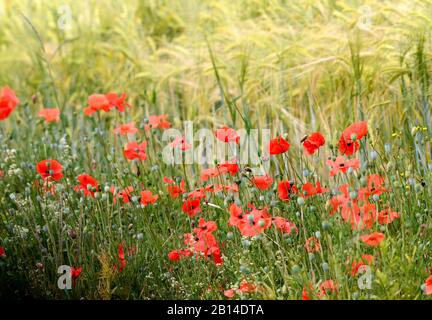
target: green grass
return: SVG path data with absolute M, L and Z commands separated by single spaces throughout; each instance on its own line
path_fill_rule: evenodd
M 6 248 L 6 258 L 0 258 L 0 297 L 64 299 L 223 299 L 223 290 L 238 286 L 244 278 L 255 283 L 262 289 L 241 298 L 300 299 L 303 288 L 331 279 L 338 284 L 338 291 L 328 298 L 347 299 L 431 299 L 420 289 L 432 267 L 431 152 L 430 94 L 432 1 L 278 1 L 274 0 L 222 1 L 103 1 L 13 1 L 1 0 L 0 5 L 0 88 L 9 84 L 22 101 L 9 118 L 0 122 L 0 168 L 5 174 L 0 179 L 0 246 Z M 249 202 L 269 206 L 272 215 L 286 217 L 300 228 L 298 235 L 285 236 L 273 229 L 266 230 L 260 238 L 246 241 L 235 228 L 228 226 L 230 196 L 224 193 L 209 196 L 208 201 L 220 208 L 202 205 L 203 212 L 191 220 L 182 210 L 182 199 L 171 200 L 162 177 L 186 178 L 191 187 L 203 186 L 198 179 L 202 168 L 198 165 L 170 166 L 161 161 L 162 131 L 147 133 L 140 128 L 136 141 L 148 140 L 148 159 L 137 166 L 123 157 L 122 150 L 128 138 L 116 136 L 112 130 L 119 125 L 133 120 L 137 126 L 149 115 L 168 114 L 173 127 L 182 129 L 183 120 L 193 120 L 195 128 L 216 128 L 224 124 L 234 128 L 271 129 L 272 137 L 284 133 L 291 145 L 288 157 L 274 156 L 271 172 L 276 181 L 269 191 L 260 191 L 250 186 L 245 168 L 226 183 L 241 182 L 239 196 L 244 206 Z M 389 226 L 373 228 L 386 234 L 386 240 L 377 248 L 366 247 L 357 238 L 368 231 L 354 231 L 336 215 L 330 217 L 329 194 L 309 198 L 302 207 L 295 199 L 288 202 L 278 201 L 276 187 L 282 177 L 296 180 L 296 184 L 319 180 L 333 190 L 345 182 L 357 190 L 366 176 L 373 173 L 381 173 L 391 191 L 374 201 L 381 210 L 388 205 L 402 215 Z M 167 252 L 183 247 L 183 234 L 189 232 L 200 216 L 218 223 L 217 238 L 222 243 L 223 266 L 218 267 L 210 260 L 183 259 L 177 264 L 168 260 Z M 351 174 L 330 178 L 325 160 L 337 154 L 336 146 L 342 130 L 350 124 L 361 120 L 368 120 L 369 132 L 361 147 L 362 169 Z M 123 113 L 113 111 L 86 117 L 83 112 L 91 93 L 126 92 L 132 108 Z M 43 159 L 57 159 L 65 168 L 55 196 L 45 194 L 36 188 L 35 181 L 42 182 L 34 166 Z M 119 187 L 134 186 L 137 198 L 144 188 L 160 195 L 156 205 L 113 204 L 111 194 L 104 189 L 112 185 Z M 347 260 L 368 253 L 374 255 L 372 290 L 360 290 Z M 57 289 L 57 267 L 63 264 L 84 267 L 74 290 L 64 291 Z M 85 172 L 95 177 L 102 187 L 98 198 L 85 198 L 73 190 L 78 175 Z M 319 130 L 328 141 L 316 159 L 303 153 L 300 142 L 303 136 Z M 121 274 L 111 267 L 118 262 L 117 251 L 120 243 L 138 248 Z M 36 116 L 42 106 L 61 108 L 61 122 L 47 125 Z M 71 29 L 58 29 L 59 7 L 69 4 L 72 14 Z M 305 240 L 320 231 L 322 250 L 310 257 L 304 247 Z M 378 151 L 378 158 L 371 159 L 372 150 Z M 312 175 L 303 177 L 303 169 L 308 169 Z

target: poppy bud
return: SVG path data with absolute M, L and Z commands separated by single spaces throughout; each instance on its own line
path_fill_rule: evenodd
M 303 205 L 305 204 L 305 201 L 303 197 L 298 197 L 297 200 L 298 205 L 302 206 Z
M 260 219 L 258 223 L 258 224 L 262 229 L 265 225 L 265 221 L 261 219 Z
M 247 218 L 249 222 L 253 222 L 254 220 L 254 215 L 252 214 L 248 214 Z
M 324 272 L 328 272 L 329 271 L 329 267 L 328 263 L 324 262 L 323 264 L 322 262 L 322 268 Z
M 353 142 L 355 142 L 357 139 L 357 135 L 354 133 L 352 133 L 350 137 Z
M 292 273 L 296 274 L 300 272 L 301 270 L 301 269 L 298 265 L 294 265 L 291 270 L 292 272 Z
M 227 235 L 227 239 L 230 240 L 234 238 L 234 234 L 232 232 L 228 232 Z

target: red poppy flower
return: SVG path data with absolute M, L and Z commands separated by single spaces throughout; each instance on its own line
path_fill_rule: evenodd
M 289 150 L 290 144 L 281 136 L 278 137 L 274 139 L 271 139 L 269 143 L 268 148 L 270 155 L 275 155 L 284 153 L 288 151 Z
M 330 159 L 325 163 L 331 167 L 330 176 L 333 176 L 339 173 L 346 173 L 349 168 L 355 169 L 359 169 L 360 167 L 360 160 L 355 158 L 347 160 L 342 156 L 337 156 L 335 161 L 334 161 Z
M 201 212 L 200 201 L 199 199 L 188 199 L 183 203 L 182 208 L 183 212 L 184 212 L 190 216 L 188 217 L 192 217 L 194 216 L 198 213 Z
M 383 233 L 379 232 L 375 232 L 367 235 L 363 235 L 360 237 L 362 241 L 366 244 L 370 246 L 377 246 L 385 239 L 385 235 Z
M 180 137 L 176 137 L 169 145 L 173 148 L 180 148 L 180 150 L 185 151 L 191 148 L 192 146 L 191 144 L 187 142 L 185 137 L 178 136 Z
M 6 256 L 6 252 L 4 247 L 0 247 L 0 257 L 5 258 Z
M 316 237 L 311 237 L 307 239 L 305 244 L 304 246 L 307 251 L 307 252 L 311 253 L 320 251 L 321 247 L 319 241 Z
M 73 267 L 71 267 L 71 275 L 73 283 L 73 287 L 76 287 L 76 282 L 77 278 L 81 275 L 83 268 L 81 267 L 77 268 Z
M 365 265 L 369 265 L 373 264 L 374 260 L 374 258 L 373 256 L 368 254 L 365 254 L 361 256 L 361 259 L 358 263 L 355 259 L 352 263 L 351 266 L 351 274 L 352 276 L 356 276 L 360 270 L 361 267 Z
M 363 138 L 368 132 L 367 125 L 367 121 L 355 123 L 345 129 L 342 134 L 339 141 L 339 152 L 342 154 L 351 155 L 358 151 L 359 147 L 359 140 Z
M 98 183 L 95 178 L 87 174 L 82 174 L 77 177 L 77 179 L 80 184 L 80 185 L 74 187 L 74 190 L 77 191 L 84 190 L 84 195 L 94 197 L 94 192 L 98 191 L 99 190 L 98 185 Z
M 161 128 L 162 129 L 167 129 L 171 127 L 171 123 L 166 120 L 167 116 L 168 115 L 161 115 L 157 116 L 149 116 L 149 121 L 147 125 L 145 126 L 145 130 L 147 131 L 151 129 Z
M 3 87 L 0 91 L 0 120 L 3 120 L 9 117 L 9 116 L 20 102 L 15 93 L 10 87 L 6 86 L 7 87 Z
M 319 132 L 315 132 L 306 138 L 303 142 L 303 147 L 306 152 L 311 155 L 315 153 L 315 151 L 325 144 L 325 138 Z
M 228 173 L 232 176 L 233 176 L 240 171 L 238 164 L 234 162 L 225 162 L 218 165 L 218 168 L 221 172 Z
M 257 290 L 257 286 L 254 283 L 246 281 L 247 280 L 243 279 L 240 284 L 239 289 L 242 293 L 251 293 L 256 291 Z
M 39 113 L 38 116 L 45 119 L 45 123 L 54 122 L 58 122 L 60 119 L 60 110 L 57 108 L 44 108 L 46 109 L 42 109 Z
M 270 227 L 272 222 L 271 217 L 266 208 L 259 210 L 254 208 L 245 215 L 243 215 L 242 219 L 238 222 L 237 226 L 243 236 L 251 236 L 249 237 L 255 236 L 261 233 Z
M 428 295 L 432 295 L 432 275 L 428 277 L 425 282 L 425 294 Z
M 169 260 L 174 261 L 179 261 L 180 259 L 180 254 L 178 250 L 172 250 L 172 251 L 168 253 L 168 256 Z
M 217 224 L 213 221 L 206 221 L 202 218 L 199 219 L 198 227 L 193 230 L 197 235 L 200 235 L 202 233 L 211 233 L 217 230 Z
M 153 195 L 150 191 L 146 190 L 145 190 L 141 192 L 141 204 L 147 205 L 150 204 L 154 204 L 158 198 L 158 195 Z
M 269 188 L 270 188 L 273 183 L 273 178 L 268 175 L 264 175 L 266 176 L 256 176 L 251 178 L 252 182 L 255 186 L 257 188 L 261 190 L 265 190 Z
M 228 290 L 224 290 L 224 296 L 230 299 L 234 297 L 235 295 L 235 290 L 233 289 L 226 289 Z
M 209 168 L 201 171 L 200 181 L 206 181 L 210 178 L 217 177 L 223 173 L 222 171 L 217 168 Z
M 124 155 L 127 159 L 131 160 L 135 159 L 146 160 L 147 157 L 146 152 L 147 142 L 145 141 L 139 144 L 135 141 L 133 141 L 128 143 L 125 147 L 124 151 Z
M 398 218 L 400 218 L 400 214 L 401 213 L 392 211 L 390 208 L 386 208 L 388 209 L 383 210 L 378 213 L 378 220 L 379 224 L 384 225 L 389 224 L 394 220 Z
M 135 126 L 134 122 L 132 120 L 132 122 L 120 125 L 120 126 L 114 129 L 114 132 L 123 135 L 130 134 L 134 134 L 138 132 L 138 130 Z
M 227 143 L 233 141 L 237 143 L 238 144 L 239 143 L 240 137 L 235 130 L 226 126 L 216 130 L 215 133 L 216 138 L 221 141 Z
M 229 208 L 230 216 L 229 221 L 229 225 L 234 226 L 238 226 L 243 217 L 243 213 L 241 208 L 234 203 L 232 204 L 231 204 Z
M 102 110 L 106 112 L 109 112 L 111 108 L 110 102 L 107 97 L 103 94 L 94 94 L 88 97 L 88 107 L 84 109 L 84 113 L 87 115 L 91 115 L 96 112 L 100 110 Z
M 110 189 L 110 192 L 113 193 L 114 197 L 113 199 L 113 203 L 116 204 L 118 198 L 122 199 L 122 200 L 124 204 L 129 203 L 131 199 L 131 195 L 134 190 L 135 189 L 131 186 L 125 188 L 125 189 L 118 191 L 118 193 L 117 194 L 115 188 L 113 185 Z
M 185 186 L 185 182 L 186 181 L 182 180 L 179 186 L 175 185 L 170 185 L 166 188 L 168 188 L 169 195 L 170 193 L 171 198 L 175 199 L 181 195 L 186 192 Z
M 60 180 L 63 176 L 62 169 L 63 168 L 61 164 L 56 160 L 49 159 L 47 160 L 43 160 L 39 162 L 36 166 L 36 169 L 43 179 L 51 179 L 56 181 Z
M 72 279 L 73 278 L 78 278 L 81 274 L 83 269 L 82 267 L 76 268 L 72 267 L 71 270 Z
M 272 220 L 276 228 L 282 232 L 282 233 L 291 234 L 293 231 L 298 232 L 298 230 L 295 224 L 282 217 L 273 217 Z
M 298 192 L 297 188 L 294 184 L 294 183 L 287 180 L 279 182 L 278 187 L 278 195 L 279 199 L 283 201 L 287 201 L 290 200 L 290 195 Z
M 174 184 L 174 180 L 170 178 L 166 177 L 163 177 L 163 182 L 167 183 L 168 184 Z
M 330 295 L 336 291 L 337 291 L 337 286 L 334 282 L 333 280 L 325 280 L 327 281 L 323 281 L 320 285 L 320 296 L 326 295 Z
M 127 263 L 125 259 L 125 256 L 123 246 L 122 244 L 119 244 L 118 249 L 119 267 L 119 272 L 121 273 L 124 269 L 126 267 Z
M 315 186 L 311 183 L 310 182 L 306 183 L 302 186 L 302 193 L 304 198 L 306 198 L 310 197 L 314 195 L 325 193 L 331 191 L 327 188 L 322 188 L 322 187 L 319 181 L 317 181 Z
M 114 107 L 120 112 L 124 112 L 126 108 L 126 107 L 130 107 L 130 106 L 125 100 L 127 96 L 125 93 L 120 94 L 122 95 L 118 95 L 115 93 L 108 93 L 104 95 L 108 101 L 111 108 Z

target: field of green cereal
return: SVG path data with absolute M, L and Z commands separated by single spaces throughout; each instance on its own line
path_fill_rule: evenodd
M 121 1 L 75 0 L 30 1 L 0 0 L 0 299 L 385 299 L 432 299 L 432 129 L 431 116 L 432 34 L 432 1 L 276 0 L 135 0 Z

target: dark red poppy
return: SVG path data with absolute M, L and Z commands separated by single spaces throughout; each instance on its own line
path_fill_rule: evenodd
M 315 132 L 309 136 L 303 141 L 303 145 L 304 149 L 307 153 L 311 155 L 315 153 L 315 151 L 325 144 L 325 138 L 319 132 Z
M 278 187 L 278 195 L 279 199 L 283 201 L 287 201 L 290 200 L 290 195 L 298 192 L 298 190 L 294 183 L 287 180 L 279 182 Z
M 345 129 L 342 134 L 339 141 L 339 152 L 342 154 L 351 155 L 358 151 L 359 147 L 359 142 L 363 137 L 367 135 L 368 131 L 367 126 L 367 121 L 355 123 Z
M 126 263 L 124 251 L 123 246 L 122 244 L 119 244 L 118 249 L 119 267 L 119 272 L 122 272 L 126 266 L 127 263 Z
M 36 166 L 36 169 L 43 179 L 51 179 L 56 181 L 60 180 L 63 176 L 62 169 L 63 168 L 61 164 L 56 160 L 50 159 L 46 159 L 48 160 L 43 160 L 39 162 Z
M 290 144 L 281 136 L 278 137 L 270 140 L 268 147 L 268 152 L 269 150 L 270 155 L 275 155 L 284 153 L 288 151 L 290 147 Z
M 6 256 L 6 252 L 4 247 L 0 247 L 0 257 L 5 258 Z
M 200 201 L 199 199 L 188 199 L 183 203 L 182 208 L 183 212 L 185 212 L 189 217 L 193 217 L 194 216 L 198 213 L 201 212 Z

